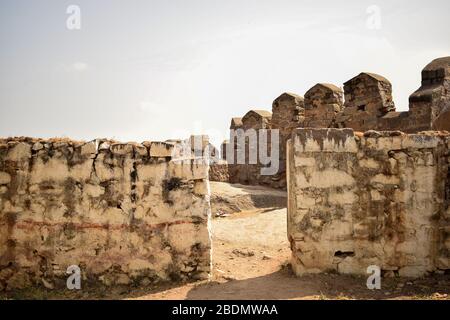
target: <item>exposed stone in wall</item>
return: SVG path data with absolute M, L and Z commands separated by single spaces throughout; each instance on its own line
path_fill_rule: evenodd
M 305 119 L 303 127 L 323 128 L 336 127 L 335 120 L 337 114 L 343 110 L 343 94 L 342 90 L 333 84 L 319 83 L 314 86 L 305 93 Z
M 224 140 L 221 145 L 221 159 L 226 159 L 227 157 L 227 149 L 229 144 L 229 140 Z
M 261 175 L 261 164 L 252 164 L 232 165 L 228 164 L 229 179 L 228 181 L 214 180 L 212 181 L 217 181 L 235 183 L 247 185 L 258 185 L 281 189 L 286 189 L 285 181 L 278 180 L 277 176 L 269 175 Z
M 242 119 L 242 129 L 246 130 L 251 129 L 270 129 L 271 127 L 271 120 L 272 116 L 271 112 L 263 110 L 250 110 Z
M 227 161 L 223 160 L 220 160 L 210 165 L 209 174 L 209 181 L 225 182 L 229 182 L 230 178 L 229 174 L 230 174 Z
M 219 152 L 209 141 L 209 136 L 205 135 L 193 135 L 187 140 L 176 143 L 175 148 L 175 152 L 172 154 L 176 157 L 186 157 L 186 155 L 189 157 L 202 157 L 209 160 L 209 163 L 213 163 L 220 160 L 220 156 Z
M 373 129 L 393 131 L 400 130 L 404 132 L 411 132 L 409 133 L 417 132 L 423 130 L 418 130 L 417 122 L 414 119 L 413 120 L 409 111 L 404 111 L 402 112 L 390 112 L 379 118 L 377 118 L 377 124 Z
M 450 126 L 448 121 L 449 117 L 448 114 L 450 106 L 450 57 L 442 57 L 434 60 L 422 70 L 422 80 L 421 87 L 411 95 L 409 99 L 411 116 L 415 118 L 418 123 L 423 125 L 418 127 L 417 130 L 427 130 L 430 126 L 434 130 L 449 130 Z
M 292 250 L 292 264 L 296 274 L 324 272 L 334 270 L 340 273 L 365 274 L 368 266 L 377 265 L 387 274 L 416 277 L 438 270 L 449 270 L 450 229 L 449 208 L 449 160 L 450 138 L 449 134 L 428 133 L 407 135 L 400 132 L 383 132 L 369 131 L 363 134 L 354 134 L 352 129 L 297 129 L 288 143 L 288 234 Z
M 386 78 L 377 74 L 364 72 L 344 83 L 345 101 L 343 106 L 342 92 L 338 87 L 328 84 L 317 84 L 305 93 L 305 99 L 294 93 L 283 93 L 273 102 L 271 122 L 269 112 L 250 111 L 244 118 L 233 118 L 230 129 L 260 129 L 269 127 L 280 130 L 279 172 L 270 178 L 257 175 L 257 168 L 251 164 L 234 167 L 230 164 L 229 169 L 230 181 L 252 184 L 262 184 L 278 188 L 286 188 L 286 142 L 295 128 L 303 127 L 318 128 L 351 128 L 358 131 L 377 130 L 383 130 L 400 131 L 408 133 L 415 133 L 428 130 L 450 130 L 450 57 L 443 57 L 435 60 L 425 67 L 422 73 L 422 86 L 410 98 L 410 111 L 396 112 L 392 96 L 392 86 Z
M 433 128 L 436 130 L 445 130 L 450 132 L 450 104 L 448 107 L 443 110 L 442 110 L 433 123 Z
M 305 114 L 304 98 L 294 93 L 283 93 L 272 102 L 272 129 L 279 129 L 279 170 L 273 179 L 273 183 L 268 185 L 275 187 L 285 188 L 286 184 L 286 143 L 292 132 L 295 128 L 303 126 Z
M 415 133 L 428 130 L 450 130 L 450 57 L 442 57 L 434 60 L 422 70 L 422 84 L 420 88 L 409 97 L 409 111 L 399 112 L 390 111 L 384 114 L 380 113 L 375 117 L 370 117 L 369 114 L 359 113 L 353 109 L 346 109 L 337 117 L 337 121 L 340 127 L 350 127 L 356 130 L 364 131 L 373 129 L 382 130 L 399 130 L 409 133 Z M 360 123 L 353 123 L 351 119 L 361 119 Z M 392 99 L 387 98 L 386 103 Z M 388 97 L 391 95 L 387 94 L 384 96 Z M 346 107 L 348 105 L 346 97 Z
M 266 143 L 267 153 L 270 154 L 271 150 L 271 129 L 272 113 L 264 110 L 250 110 L 242 119 L 242 125 L 239 121 L 240 118 L 233 118 L 230 128 L 230 139 L 222 144 L 222 159 L 229 161 L 227 166 L 223 163 L 213 165 L 211 168 L 210 177 L 213 181 L 220 181 L 224 182 L 223 178 L 228 177 L 228 182 L 246 184 L 257 184 L 273 186 L 275 184 L 282 187 L 286 185 L 284 181 L 279 182 L 280 179 L 272 175 L 268 176 L 261 174 L 261 170 L 264 166 L 260 161 L 258 148 L 263 141 L 259 139 L 259 133 L 261 129 L 267 130 L 267 138 Z M 235 130 L 240 129 L 247 135 L 241 140 L 238 139 L 239 132 Z M 243 154 L 243 162 L 239 162 L 239 154 Z M 254 160 L 250 155 L 251 153 L 255 155 Z M 224 170 L 228 170 L 228 174 L 225 174 Z
M 233 117 L 235 118 L 232 118 L 231 122 L 230 129 L 237 129 L 242 128 L 243 124 L 242 122 L 242 118 L 237 117 Z
M 409 111 L 395 112 L 395 107 L 392 98 L 392 87 L 388 80 L 382 76 L 371 73 L 362 73 L 344 84 L 345 100 L 344 110 L 336 115 L 335 124 L 327 127 L 347 127 L 358 131 L 375 130 L 398 130 L 409 133 L 415 133 L 428 130 L 450 130 L 450 57 L 442 57 L 434 60 L 422 70 L 422 86 L 409 97 Z M 311 116 L 306 110 L 304 127 L 325 127 L 325 123 L 311 123 Z
M 379 75 L 372 73 L 364 72 L 344 83 L 345 107 L 342 113 L 337 117 L 336 121 L 339 127 L 345 128 L 345 127 L 360 131 L 364 131 L 377 128 L 377 118 L 383 116 L 389 112 L 395 111 L 395 106 L 392 97 L 392 87 L 390 82 L 385 78 Z
M 272 128 L 280 130 L 282 134 L 290 134 L 294 128 L 296 128 L 302 125 L 304 120 L 305 110 L 303 97 L 296 94 L 290 93 L 283 93 L 277 98 L 273 101 L 272 106 Z
M 278 168 L 279 171 L 274 170 L 279 173 L 282 169 L 278 154 L 272 155 L 272 129 L 267 129 L 265 138 L 260 135 L 259 129 L 252 131 L 247 131 L 248 135 L 243 135 L 239 137 L 234 135 L 230 136 L 230 141 L 234 140 L 234 144 L 230 143 L 225 143 L 221 145 L 227 148 L 225 153 L 227 156 L 224 162 L 219 162 L 212 165 L 210 169 L 210 180 L 217 181 L 235 183 L 250 185 L 261 185 L 284 189 L 286 188 L 286 184 L 285 179 L 280 179 L 280 174 L 267 174 L 263 169 L 271 167 Z M 273 157 L 274 160 L 267 164 L 261 159 L 260 148 L 264 142 L 266 145 L 267 157 Z M 273 143 L 277 146 L 279 141 Z M 223 179 L 228 176 L 228 180 Z M 227 174 L 224 173 L 227 169 Z
M 44 140 L 28 138 L 0 139 L 0 289 L 10 289 L 43 284 L 47 286 L 65 288 L 67 266 L 78 265 L 81 269 L 84 286 L 97 283 L 112 284 L 138 284 L 145 285 L 162 281 L 172 281 L 184 279 L 206 279 L 210 270 L 210 242 L 208 228 L 209 210 L 208 163 L 200 158 L 183 160 L 172 158 L 176 144 L 170 142 L 118 143 L 113 141 L 101 140 L 86 143 L 67 140 Z

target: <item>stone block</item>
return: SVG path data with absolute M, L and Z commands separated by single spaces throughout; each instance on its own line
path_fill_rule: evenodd
M 150 146 L 150 157 L 172 157 L 174 149 L 174 145 L 169 143 L 163 142 L 152 142 Z

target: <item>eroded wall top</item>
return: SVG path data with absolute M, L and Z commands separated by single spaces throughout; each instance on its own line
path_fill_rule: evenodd
M 172 281 L 184 279 L 207 279 L 210 268 L 210 242 L 208 228 L 209 207 L 208 162 L 202 158 L 183 154 L 184 147 L 176 150 L 177 142 L 118 143 L 114 141 L 100 140 L 85 143 L 62 139 L 47 140 L 26 138 L 0 139 L 0 288 L 8 290 L 36 285 L 65 289 L 68 266 L 73 265 L 80 267 L 84 285 L 100 283 L 107 285 L 146 285 L 163 281 Z M 185 144 L 188 150 L 192 148 L 189 139 Z
M 449 165 L 450 135 L 433 132 L 420 134 L 404 134 L 398 131 L 390 132 L 367 131 L 363 134 L 356 134 L 350 129 L 297 129 L 288 143 L 288 235 L 291 243 L 293 268 L 297 274 L 336 271 L 342 273 L 365 274 L 368 266 L 377 265 L 385 274 L 416 277 L 435 272 L 443 272 L 450 269 L 450 228 L 450 212 L 448 195 L 450 191 Z

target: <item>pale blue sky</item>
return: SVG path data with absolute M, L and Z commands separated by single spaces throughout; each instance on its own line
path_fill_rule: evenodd
M 43 137 L 66 136 L 77 139 L 114 138 L 125 141 L 160 140 L 183 137 L 190 132 L 210 134 L 216 143 L 226 136 L 231 116 L 243 116 L 251 108 L 271 110 L 271 103 L 281 92 L 288 91 L 303 95 L 316 82 L 330 82 L 339 85 L 362 71 L 378 72 L 392 81 L 397 109 L 406 111 L 408 96 L 420 85 L 420 71 L 433 58 L 450 55 L 450 0 L 413 1 L 244 1 L 198 1 L 90 0 L 52 1 L 0 0 L 0 136 L 22 135 Z M 81 8 L 81 30 L 66 29 L 67 7 L 73 3 Z M 371 4 L 381 9 L 381 30 L 369 29 L 366 24 L 369 15 L 366 11 Z

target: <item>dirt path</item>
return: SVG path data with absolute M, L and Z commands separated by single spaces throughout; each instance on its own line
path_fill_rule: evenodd
M 288 263 L 290 251 L 286 236 L 286 209 L 271 211 L 258 210 L 242 212 L 223 218 L 213 219 L 213 272 L 211 281 L 159 286 L 151 288 L 128 288 L 112 287 L 100 289 L 93 292 L 59 292 L 30 289 L 5 298 L 22 299 L 139 299 L 147 300 L 158 299 L 217 299 L 221 300 L 272 299 L 450 299 L 450 275 L 445 275 L 416 280 L 390 278 L 382 279 L 382 290 L 371 291 L 366 288 L 364 277 L 356 277 L 332 274 L 312 275 L 298 278 L 291 273 Z
M 420 280 L 410 281 L 403 279 L 382 279 L 382 290 L 371 291 L 366 288 L 366 278 L 330 274 L 305 276 L 301 278 L 295 277 L 291 272 L 288 265 L 290 254 L 289 244 L 286 238 L 286 209 L 271 211 L 258 210 L 242 212 L 225 218 L 213 219 L 213 273 L 211 281 L 183 285 L 148 294 L 136 295 L 132 298 L 143 299 L 279 299 L 448 299 L 450 291 L 450 280 L 448 275 Z
M 254 210 L 264 208 L 281 209 L 287 207 L 287 193 L 284 191 L 274 189 L 262 186 L 248 186 L 237 184 L 232 184 L 220 182 L 210 182 L 211 192 L 211 209 L 213 217 L 222 215 L 233 214 L 237 212 L 248 210 Z
M 240 212 L 212 219 L 213 261 L 213 269 L 211 281 L 161 286 L 150 288 L 107 288 L 100 291 L 88 293 L 84 292 L 77 293 L 71 292 L 61 293 L 33 291 L 21 293 L 15 298 L 74 299 L 233 299 L 399 299 L 450 299 L 450 275 L 435 276 L 431 278 L 412 280 L 393 278 L 382 278 L 382 289 L 373 291 L 366 289 L 366 278 L 331 274 L 312 275 L 299 278 L 292 274 L 289 267 L 290 250 L 286 235 L 286 209 L 273 210 L 266 208 Z M 239 186 L 230 186 L 218 184 L 213 191 L 224 194 L 222 198 L 229 202 L 226 206 L 242 206 L 243 200 L 257 193 L 258 197 L 268 191 L 259 188 Z M 270 199 L 265 204 L 271 207 L 274 202 Z

